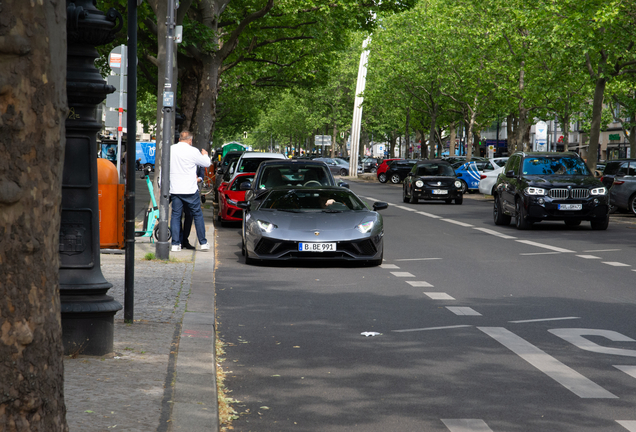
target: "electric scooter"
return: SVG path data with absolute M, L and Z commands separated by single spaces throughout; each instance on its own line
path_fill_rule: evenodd
M 158 227 L 157 223 L 160 215 L 154 194 L 153 184 L 150 178 L 151 167 L 149 166 L 144 168 L 141 178 L 146 180 L 146 184 L 148 188 L 152 204 L 152 207 L 147 209 L 144 217 L 142 231 L 135 231 L 135 237 L 150 237 L 151 243 L 154 242 L 153 235 L 154 233 L 154 238 L 158 240 Z M 170 228 L 168 228 L 168 240 L 170 240 L 171 236 Z

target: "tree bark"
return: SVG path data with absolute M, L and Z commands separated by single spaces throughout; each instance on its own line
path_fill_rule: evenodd
M 587 163 L 590 169 L 594 172 L 598 161 L 598 155 L 600 132 L 604 93 L 607 81 L 606 78 L 599 76 L 596 80 L 592 109 L 591 127 L 590 128 L 589 144 L 587 156 Z
M 516 124 L 516 117 L 512 114 L 507 116 L 506 128 L 507 144 L 507 149 L 508 155 L 512 155 L 517 150 L 516 139 L 516 135 L 515 131 L 517 127 Z
M 456 128 L 455 122 L 451 122 L 449 126 L 449 137 L 450 141 L 449 146 L 449 156 L 453 156 L 455 153 Z
M 0 424 L 4 431 L 38 431 L 47 432 L 68 431 L 63 391 L 63 358 L 59 295 L 58 248 L 61 211 L 61 188 L 64 153 L 65 120 L 68 110 L 66 92 L 66 2 L 50 1 L 29 4 L 19 0 L 3 1 L 0 19 L 0 155 L 0 240 L 0 294 Z

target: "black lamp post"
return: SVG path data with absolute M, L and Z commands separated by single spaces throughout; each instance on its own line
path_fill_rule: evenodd
M 95 0 L 67 0 L 67 32 L 68 42 L 67 65 L 67 93 L 70 112 L 66 122 L 66 139 L 62 191 L 62 208 L 59 251 L 61 312 L 64 350 L 65 354 L 102 355 L 113 351 L 114 314 L 123 307 L 106 293 L 112 286 L 102 275 L 100 263 L 99 219 L 96 134 L 101 128 L 101 121 L 96 120 L 96 108 L 115 88 L 106 84 L 94 64 L 98 54 L 95 47 L 112 41 L 122 26 L 122 17 L 114 8 L 105 13 L 95 8 Z

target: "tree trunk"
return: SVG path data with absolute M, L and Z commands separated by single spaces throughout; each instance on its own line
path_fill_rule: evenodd
M 407 109 L 406 115 L 405 130 L 406 151 L 407 158 L 409 158 L 409 154 L 411 154 L 410 149 L 410 133 L 409 129 L 410 123 L 410 105 Z
M 18 0 L 3 1 L 0 31 L 0 170 L 0 286 L 0 394 L 0 424 L 3 431 L 68 431 L 63 391 L 63 359 L 59 291 L 59 261 L 58 248 L 61 214 L 61 189 L 64 152 L 65 120 L 68 110 L 66 92 L 66 2 L 42 2 L 30 5 Z
M 632 158 L 636 157 L 636 124 L 632 122 L 636 121 L 636 110 L 631 114 L 632 125 L 629 130 L 630 155 L 631 159 Z
M 202 149 L 209 150 L 213 128 L 216 118 L 216 104 L 218 93 L 219 72 L 221 65 L 219 60 L 213 56 L 207 56 L 202 61 L 202 65 L 201 78 L 199 82 L 198 95 L 192 121 L 191 129 L 194 135 L 193 146 Z
M 431 117 L 429 135 L 429 140 L 428 144 L 432 146 L 434 146 L 430 148 L 435 148 L 435 141 L 436 121 L 438 113 L 438 105 L 435 103 L 433 103 L 431 111 Z M 428 150 L 427 148 L 427 152 L 428 154 Z
M 449 147 L 449 156 L 453 156 L 455 153 L 456 128 L 455 122 L 451 122 L 449 126 L 449 140 L 450 138 Z
M 507 116 L 506 129 L 507 143 L 506 148 L 507 146 L 507 152 L 509 156 L 513 154 L 517 150 L 516 139 L 516 132 L 515 134 L 516 126 L 516 117 L 511 114 Z
M 598 155 L 600 132 L 604 93 L 606 85 L 606 78 L 600 76 L 596 81 L 592 109 L 592 115 L 587 158 L 587 164 L 592 171 L 596 170 L 596 165 L 598 161 Z

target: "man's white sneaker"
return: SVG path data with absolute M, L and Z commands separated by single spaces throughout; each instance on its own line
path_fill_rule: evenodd
M 201 249 L 202 251 L 206 251 L 210 250 L 210 244 L 208 243 L 201 245 Z
M 182 251 L 181 250 L 181 245 L 172 245 L 171 251 L 174 252 Z

